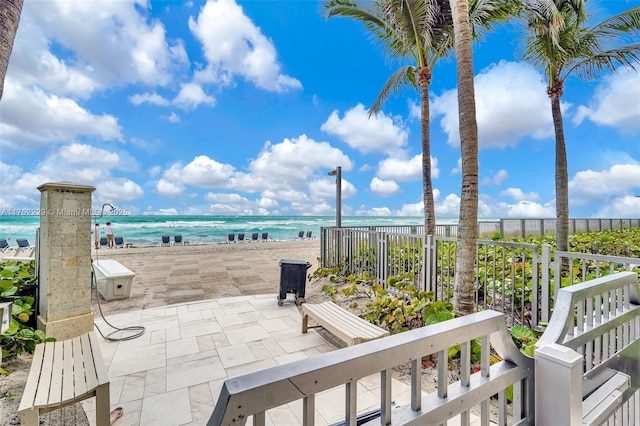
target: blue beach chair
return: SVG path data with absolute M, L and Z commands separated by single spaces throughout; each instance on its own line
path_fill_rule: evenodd
M 124 241 L 123 237 L 119 236 L 115 236 L 114 239 L 114 244 L 115 248 L 124 248 Z
M 29 248 L 30 246 L 30 245 L 27 239 L 18 238 L 17 240 L 16 238 L 16 242 L 18 246 L 18 248 Z

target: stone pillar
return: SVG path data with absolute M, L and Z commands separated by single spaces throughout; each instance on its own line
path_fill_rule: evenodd
M 38 328 L 43 330 L 46 334 L 59 340 L 71 338 L 92 330 L 94 317 L 91 308 L 91 194 L 96 188 L 67 182 L 46 183 L 38 187 L 41 192 L 41 213 L 39 237 L 39 305 Z

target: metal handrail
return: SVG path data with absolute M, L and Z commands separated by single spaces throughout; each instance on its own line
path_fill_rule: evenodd
M 520 353 L 509 336 L 503 314 L 493 311 L 483 311 L 478 313 L 394 335 L 358 345 L 344 348 L 317 356 L 310 360 L 302 360 L 254 372 L 225 381 L 209 425 L 233 425 L 244 424 L 249 416 L 253 416 L 255 425 L 264 424 L 265 411 L 298 400 L 303 400 L 301 417 L 304 425 L 314 425 L 315 397 L 317 393 L 345 384 L 346 401 L 345 416 L 346 424 L 356 424 L 356 386 L 358 380 L 376 373 L 380 374 L 382 394 L 380 402 L 381 424 L 440 424 L 461 414 L 468 420 L 470 408 L 481 405 L 483 419 L 488 417 L 488 400 L 495 394 L 499 395 L 501 406 L 506 407 L 506 388 L 514 384 L 513 425 L 523 420 L 532 424 L 533 414 L 533 360 Z M 391 368 L 411 362 L 411 404 L 391 411 Z M 424 397 L 421 391 L 421 357 L 438 353 L 438 390 Z M 445 374 L 447 367 L 447 348 L 462 345 L 460 381 L 449 384 Z M 481 371 L 470 374 L 470 341 L 477 338 L 482 339 Z M 489 362 L 491 345 L 503 359 L 491 366 Z M 500 413 L 500 424 L 506 424 L 506 410 Z

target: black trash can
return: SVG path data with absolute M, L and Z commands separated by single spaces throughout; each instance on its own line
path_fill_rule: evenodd
M 306 271 L 311 265 L 309 262 L 297 260 L 282 259 L 279 263 L 281 269 L 280 280 L 280 289 L 278 299 L 278 305 L 282 306 L 287 296 L 287 293 L 293 293 L 297 296 L 295 302 L 297 306 L 306 301 L 304 300 L 306 287 Z

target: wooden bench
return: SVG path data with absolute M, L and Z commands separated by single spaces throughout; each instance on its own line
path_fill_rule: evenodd
M 308 322 L 309 317 L 316 321 L 319 325 L 327 330 L 346 343 L 350 346 L 389 335 L 388 331 L 377 326 L 365 320 L 342 308 L 334 302 L 324 302 L 317 304 L 309 304 L 305 303 L 301 305 L 302 315 L 302 332 L 306 333 L 309 327 Z
M 35 353 L 18 411 L 22 425 L 31 425 L 35 426 L 39 424 L 39 415 L 61 408 L 94 396 L 96 397 L 96 426 L 110 426 L 110 408 L 109 381 L 97 340 L 95 332 L 90 332 L 71 339 L 55 342 L 49 342 L 36 345 Z

